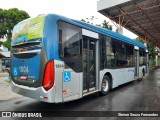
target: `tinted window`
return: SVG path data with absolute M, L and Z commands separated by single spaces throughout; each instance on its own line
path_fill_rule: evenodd
M 122 67 L 127 66 L 126 55 L 126 48 L 125 44 L 118 41 L 116 42 L 115 43 L 115 56 L 116 66 L 118 67 Z
M 12 46 L 11 50 L 11 54 L 12 53 L 14 57 L 22 59 L 26 59 L 31 58 L 35 56 L 41 52 L 42 46 L 41 42 L 27 42 L 29 43 L 24 43 L 17 45 Z
M 81 28 L 78 27 L 71 24 L 64 22 L 60 21 L 58 22 L 59 40 L 59 48 L 60 58 L 64 61 L 66 65 L 65 64 L 65 68 L 69 68 L 69 67 L 73 69 L 74 71 L 78 72 L 82 71 L 82 57 L 81 53 L 82 49 L 82 39 Z
M 101 65 L 102 63 L 102 68 L 106 68 L 115 67 L 114 52 L 114 46 L 115 46 L 113 41 L 112 41 L 110 37 L 103 36 L 102 41 L 102 61 Z
M 134 59 L 133 55 L 134 47 L 129 45 L 126 45 L 126 57 L 127 65 L 129 66 L 133 66 L 134 64 Z
M 139 62 L 140 66 L 147 64 L 146 63 L 146 54 L 144 49 L 140 49 L 139 52 Z
M 110 37 L 105 36 L 101 35 L 100 37 L 101 41 L 100 40 L 101 46 L 101 69 L 106 68 L 114 68 L 118 67 L 117 68 L 133 66 L 134 65 L 133 56 L 134 46 L 128 44 L 118 40 L 110 38 Z

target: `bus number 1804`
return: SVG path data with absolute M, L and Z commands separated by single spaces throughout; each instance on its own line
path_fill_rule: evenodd
M 25 73 L 23 72 L 28 73 L 29 72 L 28 67 L 29 66 L 20 66 L 19 68 L 20 72 Z

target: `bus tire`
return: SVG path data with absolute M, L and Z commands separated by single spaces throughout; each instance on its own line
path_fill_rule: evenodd
M 103 78 L 101 85 L 101 89 L 100 94 L 101 95 L 103 96 L 108 94 L 110 92 L 111 86 L 111 81 L 109 77 L 105 75 Z

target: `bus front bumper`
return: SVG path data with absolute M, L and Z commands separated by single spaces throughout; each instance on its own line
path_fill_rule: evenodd
M 55 87 L 52 87 L 50 90 L 46 91 L 45 91 L 43 87 L 41 87 L 35 88 L 21 85 L 15 84 L 12 80 L 11 82 L 11 87 L 12 91 L 18 94 L 31 98 L 45 102 L 51 103 L 55 103 L 55 97 L 54 99 L 55 93 Z

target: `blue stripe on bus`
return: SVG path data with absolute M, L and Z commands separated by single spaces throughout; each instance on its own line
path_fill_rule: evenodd
M 47 15 L 45 19 L 45 24 L 44 29 L 43 40 L 44 46 L 46 53 L 47 59 L 49 60 L 53 59 L 58 60 L 60 60 L 58 52 L 58 33 L 57 29 L 58 30 L 57 26 L 56 22 L 57 24 L 57 17 L 51 15 Z
M 94 32 L 96 32 L 100 34 L 106 35 L 106 36 L 114 38 L 118 40 L 123 41 L 127 43 L 131 44 L 138 47 L 146 49 L 145 45 L 120 34 L 113 32 L 113 31 L 102 28 L 86 23 L 80 21 L 67 18 L 66 17 L 54 14 L 48 14 L 45 19 L 44 34 L 43 42 L 45 47 L 44 47 L 46 51 L 46 55 L 48 60 L 54 59 L 56 60 L 60 60 L 59 56 L 58 47 L 58 30 L 57 21 L 60 20 L 70 23 L 74 25 L 76 25 L 83 28 L 90 30 Z M 52 41 L 54 42 L 51 42 Z

